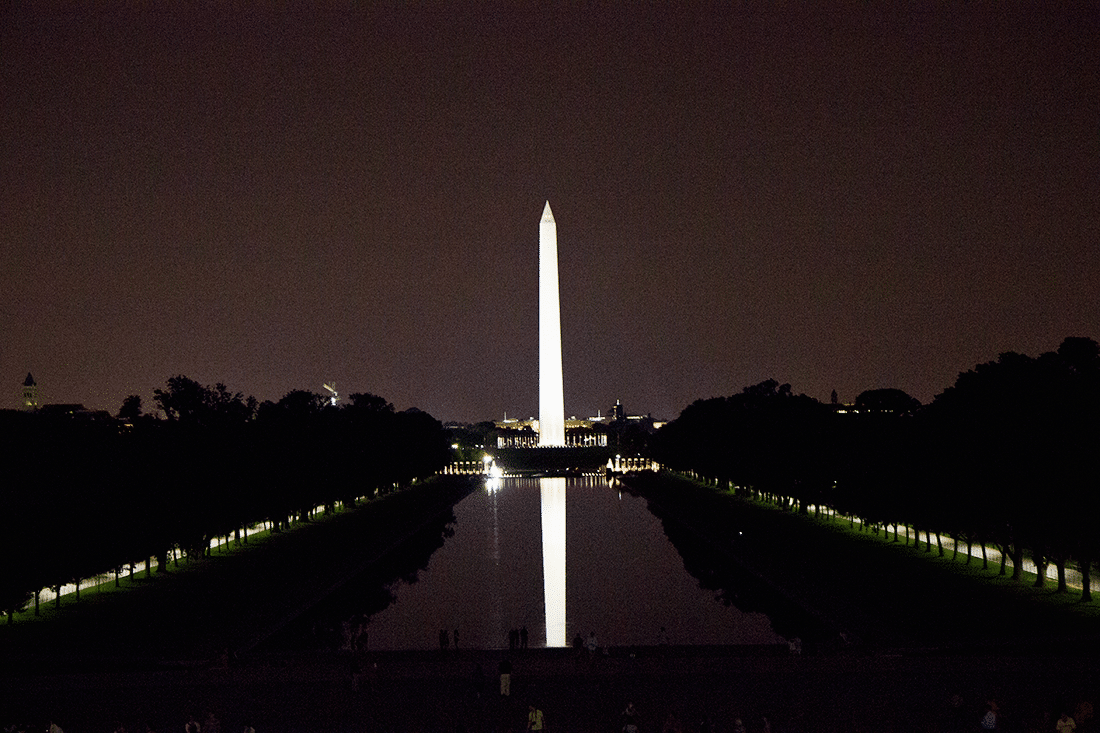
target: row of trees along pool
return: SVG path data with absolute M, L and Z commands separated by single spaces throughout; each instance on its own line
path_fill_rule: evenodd
M 205 386 L 183 376 L 175 376 L 154 397 L 166 420 L 140 415 L 140 400 L 129 398 L 123 409 L 131 419 L 125 423 L 10 411 L 0 412 L 0 443 L 7 479 L 0 490 L 0 607 L 10 614 L 30 605 L 41 588 L 54 588 L 157 557 L 158 571 L 168 568 L 168 555 L 178 549 L 191 558 L 203 557 L 214 537 L 240 536 L 245 528 L 267 521 L 275 532 L 305 518 L 315 507 L 353 506 L 359 498 L 383 494 L 440 470 L 449 460 L 449 443 L 440 421 L 417 409 L 398 412 L 380 396 L 354 393 L 344 405 L 332 406 L 327 396 L 294 390 L 277 402 L 262 402 L 229 392 L 225 385 Z
M 1000 549 L 1002 575 L 1011 557 L 1012 576 L 1020 579 L 1026 554 L 1037 566 L 1036 586 L 1044 585 L 1050 563 L 1056 565 L 1058 590 L 1066 590 L 1066 563 L 1075 563 L 1082 576 L 1082 600 L 1091 601 L 1090 573 L 1100 554 L 1100 485 L 1096 468 L 1100 447 L 1100 347 L 1090 338 L 1066 338 L 1056 350 L 1034 358 L 1010 352 L 959 375 L 956 382 L 924 406 L 898 389 L 864 391 L 851 409 L 822 403 L 769 379 L 732 396 L 697 400 L 654 436 L 650 452 L 659 463 L 802 511 L 830 509 L 884 530 L 911 527 L 931 542 L 942 533 L 964 546 L 989 545 Z

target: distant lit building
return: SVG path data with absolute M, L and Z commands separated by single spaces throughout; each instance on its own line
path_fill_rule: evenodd
M 624 431 L 640 431 L 651 434 L 666 422 L 653 420 L 652 415 L 628 415 L 621 401 L 617 400 L 606 415 L 599 414 L 595 417 L 581 418 L 574 416 L 565 419 L 565 445 L 573 447 L 607 447 L 611 442 L 609 435 L 615 436 L 615 445 Z M 526 419 L 506 418 L 494 422 L 496 448 L 524 448 L 539 446 L 540 420 L 532 416 Z
M 619 400 L 616 400 L 616 402 L 609 412 L 609 420 L 613 422 L 625 420 L 626 416 L 625 408 L 624 408 Z
M 83 422 L 112 422 L 116 420 L 106 410 L 91 410 L 79 403 L 59 403 L 57 404 L 47 404 L 40 407 L 38 411 L 44 418 L 53 419 L 65 419 Z
M 647 432 L 651 432 L 663 426 L 666 421 L 662 420 L 655 420 L 651 414 L 643 415 L 628 415 L 620 400 L 616 400 L 616 404 L 612 406 L 609 412 L 608 421 L 612 425 L 617 424 L 621 425 L 624 423 L 636 424 L 644 428 Z
M 29 371 L 24 382 L 22 395 L 23 409 L 27 411 L 34 411 L 38 409 L 39 405 L 38 388 L 32 375 Z
M 537 431 L 538 421 L 535 417 L 524 420 L 506 417 L 502 420 L 493 422 L 497 432 L 497 448 L 530 448 L 538 445 L 538 435 Z
M 497 448 L 520 448 L 537 447 L 539 443 L 539 419 L 531 417 L 525 420 L 505 419 L 494 423 L 497 430 Z M 607 447 L 607 428 L 601 424 L 602 418 L 579 419 L 575 417 L 565 418 L 565 445 L 571 447 Z

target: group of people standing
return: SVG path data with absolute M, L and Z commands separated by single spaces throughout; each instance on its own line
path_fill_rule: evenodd
M 529 640 L 529 633 L 525 624 L 518 628 L 511 628 L 508 632 L 508 647 L 510 651 L 514 651 L 528 648 Z M 439 630 L 438 639 L 439 647 L 442 651 L 448 649 L 452 644 L 456 651 L 459 647 L 459 630 L 456 626 L 451 633 L 445 628 Z
M 508 638 L 509 650 L 514 651 L 518 649 L 528 649 L 529 633 L 527 627 L 524 625 L 519 628 L 513 628 L 508 631 Z
M 447 650 L 451 642 L 451 637 L 447 629 L 444 628 L 439 630 L 439 646 L 441 650 Z M 456 651 L 459 647 L 459 630 L 456 626 L 453 630 L 453 645 Z
M 572 644 L 574 651 L 578 656 L 582 653 L 582 650 L 587 652 L 590 659 L 595 656 L 599 648 L 595 631 L 591 631 L 587 638 L 583 638 L 578 633 L 574 638 Z

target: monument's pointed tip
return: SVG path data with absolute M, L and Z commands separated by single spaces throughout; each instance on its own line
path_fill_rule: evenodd
M 549 202 L 547 199 L 544 209 L 541 220 L 543 222 L 554 222 L 554 218 L 550 206 Z

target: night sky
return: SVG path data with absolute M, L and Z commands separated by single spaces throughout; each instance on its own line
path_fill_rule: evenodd
M 897 387 L 927 403 L 967 368 L 1010 350 L 1037 356 L 1070 335 L 1100 338 L 1100 5 L 1093 3 L 915 3 L 849 4 L 602 4 L 535 9 L 533 4 L 352 3 L 290 14 L 225 11 L 216 2 L 168 12 L 147 4 L 5 2 L 0 15 L 0 377 L 0 407 L 18 407 L 23 378 L 33 371 L 44 402 L 76 402 L 114 412 L 134 392 L 151 408 L 153 391 L 176 373 L 268 400 L 333 379 L 342 393 L 371 392 L 446 420 L 470 421 L 537 414 L 537 256 L 539 215 L 549 199 L 558 225 L 566 415 L 592 416 L 620 399 L 629 412 L 672 418 L 694 399 L 731 394 L 769 377 L 826 402 L 833 388 L 847 402 L 867 388 Z

